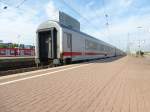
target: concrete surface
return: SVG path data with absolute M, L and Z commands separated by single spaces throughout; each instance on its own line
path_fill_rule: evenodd
M 98 61 L 94 63 L 70 65 L 68 66 L 51 69 L 37 71 L 24 74 L 18 74 L 13 76 L 3 77 L 0 78 L 0 112 L 150 112 L 150 57 L 141 58 L 129 57 L 125 57 L 120 59 L 112 61 L 109 58 L 106 62 Z

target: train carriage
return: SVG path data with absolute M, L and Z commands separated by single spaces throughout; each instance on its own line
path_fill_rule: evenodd
M 61 21 L 54 21 L 50 20 L 40 24 L 37 30 L 36 47 L 36 63 L 48 63 L 53 61 L 55 63 L 65 63 L 67 62 L 83 60 L 100 58 L 107 57 L 109 57 L 119 55 L 120 52 L 121 54 L 120 50 L 109 44 L 95 38 L 84 33 L 79 30 L 80 27 L 78 22 L 70 17 L 66 16 L 65 15 L 65 21 L 63 25 Z M 72 22 L 70 22 L 68 20 L 71 19 Z M 70 18 L 69 19 L 66 19 L 66 18 Z M 62 16 L 61 19 L 62 21 Z M 73 23 L 73 25 L 71 24 L 72 23 Z
M 115 56 L 117 52 L 117 49 L 114 47 L 104 42 L 90 36 L 79 31 L 74 30 L 59 24 L 58 22 L 54 21 L 48 21 L 40 25 L 37 31 L 37 36 L 36 57 L 37 63 L 47 63 L 52 60 L 54 60 L 57 62 L 66 62 L 82 60 L 89 59 L 99 58 L 106 57 Z
M 31 56 L 35 56 L 35 49 L 26 49 L 24 48 L 25 49 L 21 48 L 17 49 L 19 48 L 0 48 L 0 57 L 22 57 Z

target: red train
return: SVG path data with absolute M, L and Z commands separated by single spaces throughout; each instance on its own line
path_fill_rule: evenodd
M 0 57 L 18 57 L 23 56 L 21 57 L 30 56 L 35 56 L 35 49 L 26 49 L 18 48 L 20 49 L 16 48 L 0 48 Z

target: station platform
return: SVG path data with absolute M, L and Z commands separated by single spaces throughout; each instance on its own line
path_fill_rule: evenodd
M 24 73 L 16 74 L 9 76 L 0 77 L 0 112 L 149 112 L 150 110 L 150 61 L 148 61 L 150 57 L 146 57 L 140 58 L 125 56 L 127 57 L 116 59 L 108 59 L 99 61 L 99 60 L 93 62 L 83 63 L 58 67 Z

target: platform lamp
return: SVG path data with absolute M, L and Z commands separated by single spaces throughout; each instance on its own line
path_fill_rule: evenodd
M 138 43 L 139 52 L 141 49 L 141 40 L 139 38 Z M 139 29 L 139 30 L 144 28 L 142 26 L 138 26 L 137 29 Z

